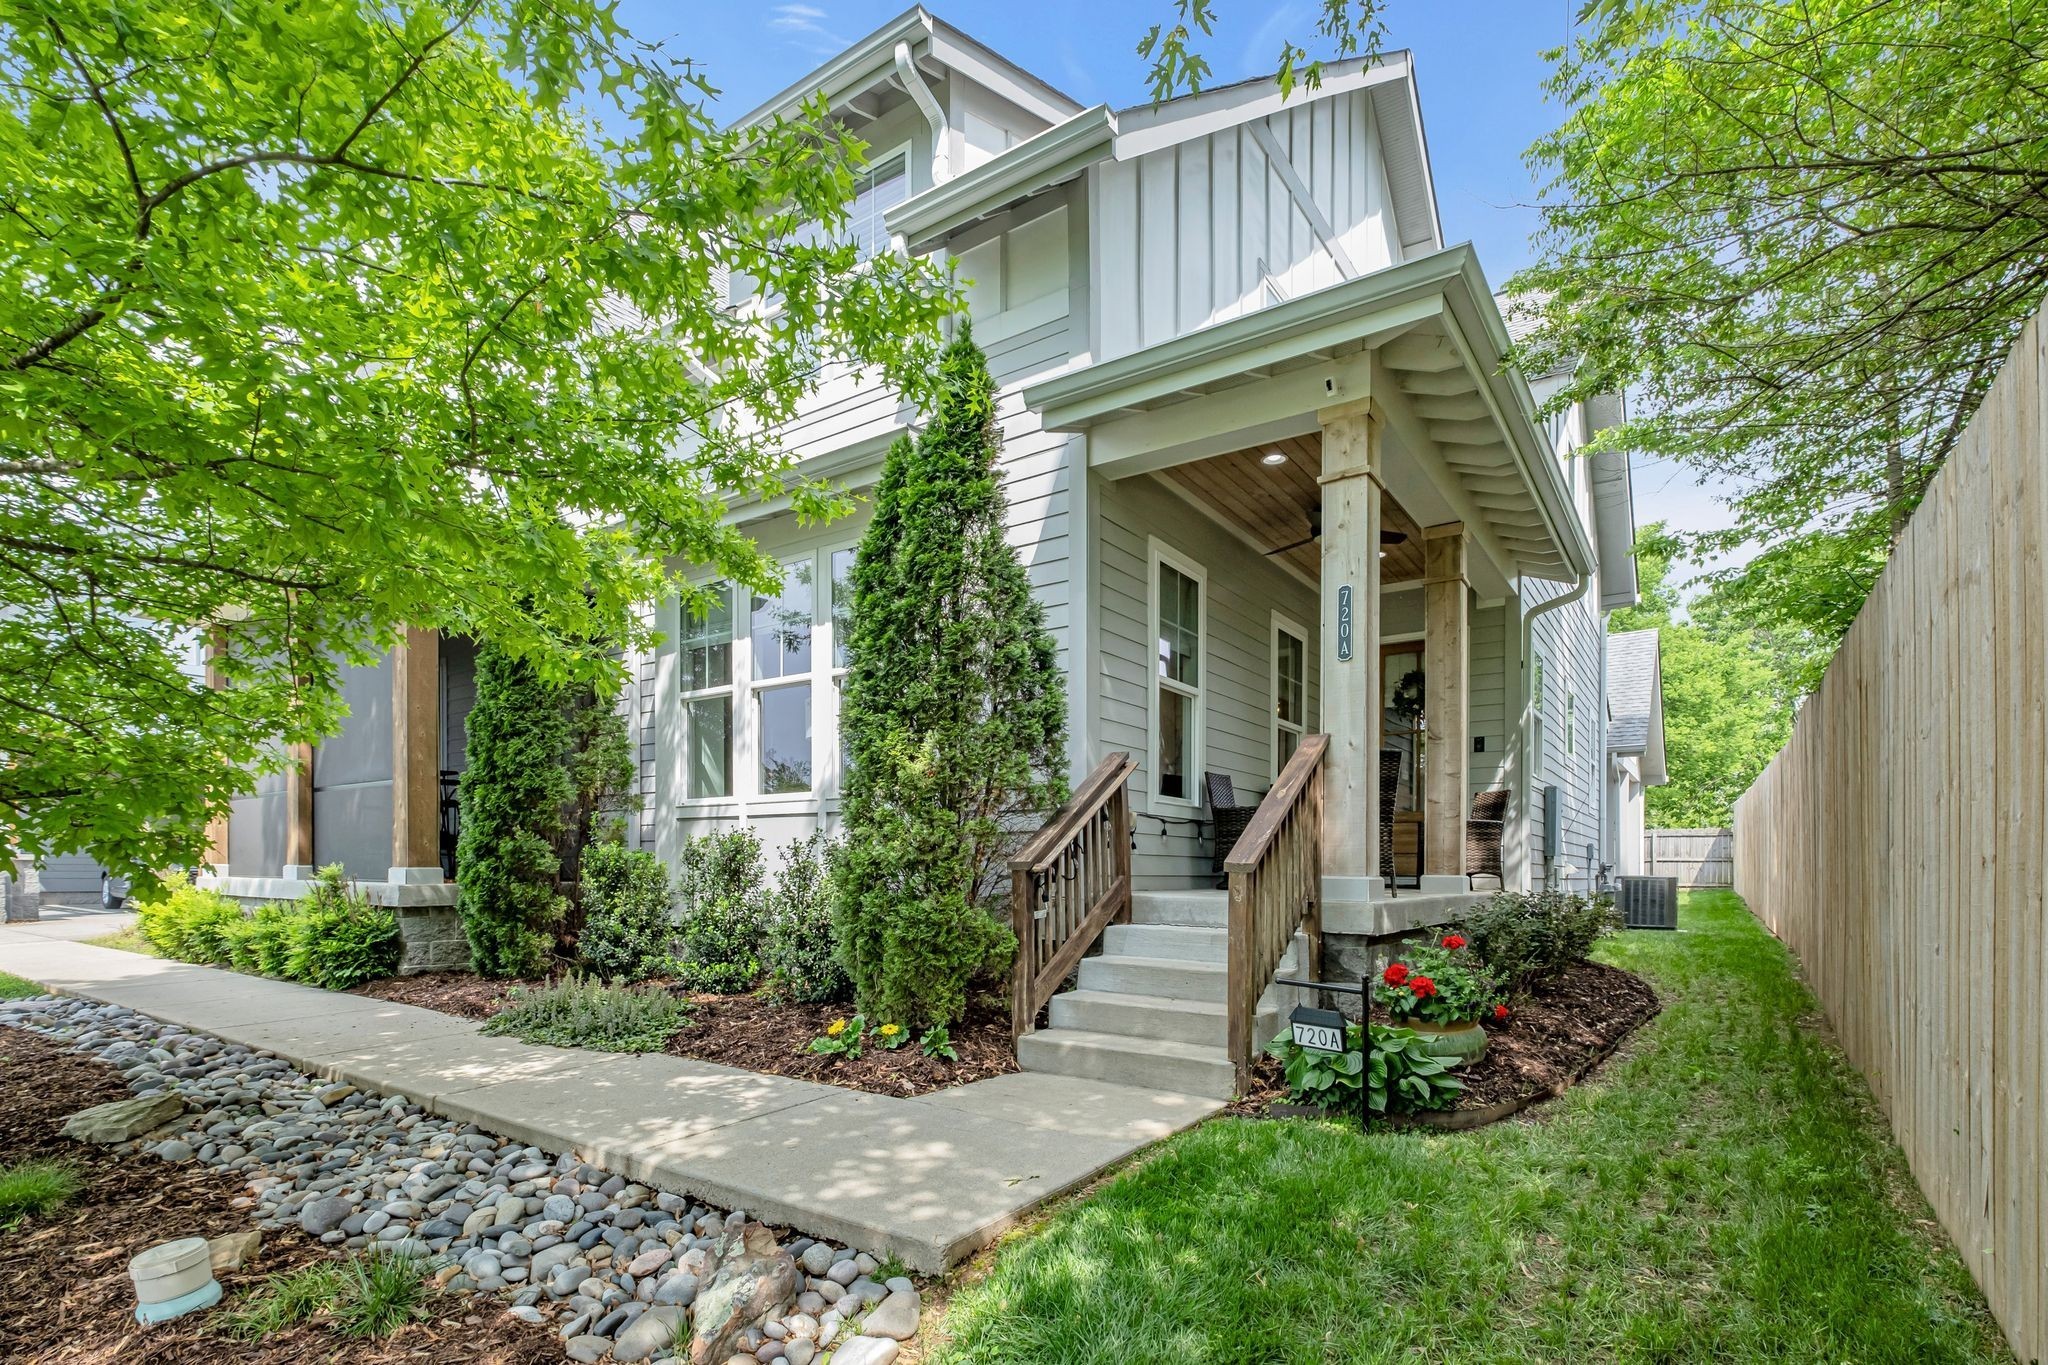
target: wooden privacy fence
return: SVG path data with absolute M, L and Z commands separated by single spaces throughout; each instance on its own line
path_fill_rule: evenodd
M 2048 1359 L 2048 1050 L 2048 958 L 2044 958 L 2043 880 L 2048 874 L 2048 587 L 2042 554 L 2048 526 L 2048 450 L 2044 450 L 2044 330 L 2037 314 L 1917 512 L 1784 749 L 1735 807 L 1736 887 L 1763 921 L 1798 955 L 1849 1056 L 1868 1078 L 1922 1187 L 2022 1360 Z
M 1644 874 L 1654 876 L 1676 876 L 1682 888 L 1732 887 L 1734 881 L 1733 830 L 1728 828 L 1695 828 L 1691 829 L 1649 829 L 1644 831 Z

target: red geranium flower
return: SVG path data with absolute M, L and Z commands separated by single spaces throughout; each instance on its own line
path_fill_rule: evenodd
M 1388 985 L 1398 987 L 1409 979 L 1409 968 L 1401 962 L 1393 962 L 1383 971 L 1383 979 Z
M 1436 985 L 1430 977 L 1418 975 L 1409 979 L 1407 984 L 1412 992 L 1419 998 L 1426 998 L 1432 996 L 1436 993 Z
M 1509 1015 L 1509 1008 L 1504 1004 L 1497 1004 L 1494 1008 L 1494 1017 L 1498 1020 L 1505 1020 Z
M 1446 949 L 1453 950 L 1460 949 L 1466 946 L 1467 940 L 1462 936 L 1454 933 L 1445 936 L 1441 941 L 1441 946 Z

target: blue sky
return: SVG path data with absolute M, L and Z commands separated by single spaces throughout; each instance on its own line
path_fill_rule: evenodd
M 1474 242 L 1488 278 L 1497 287 L 1530 259 L 1538 183 L 1522 154 L 1558 120 L 1542 89 L 1549 68 L 1541 53 L 1564 42 L 1581 0 L 1390 0 L 1388 46 L 1415 52 L 1426 131 L 1446 240 Z M 664 41 L 670 55 L 695 58 L 722 92 L 721 108 L 735 118 L 908 7 L 902 0 L 755 0 L 751 4 L 681 5 L 671 0 L 620 0 L 620 18 L 641 39 Z M 1146 64 L 1133 50 L 1148 26 L 1171 18 L 1171 0 L 1033 0 L 1019 4 L 926 2 L 929 10 L 1085 103 L 1136 104 L 1147 100 Z M 1283 37 L 1307 38 L 1317 6 L 1310 0 L 1214 0 L 1219 20 L 1216 34 L 1201 45 L 1218 83 L 1272 72 Z M 1686 530 L 1729 525 L 1730 515 L 1684 473 L 1662 464 L 1639 464 L 1635 477 L 1638 524 L 1663 518 Z

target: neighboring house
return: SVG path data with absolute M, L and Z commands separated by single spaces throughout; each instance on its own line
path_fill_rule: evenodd
M 1441 918 L 1466 902 L 1468 800 L 1484 790 L 1507 793 L 1499 876 L 1508 887 L 1593 885 L 1614 842 L 1607 760 L 1604 613 L 1636 599 L 1627 460 L 1570 454 L 1617 417 L 1610 405 L 1577 405 L 1541 422 L 1537 408 L 1565 376 L 1524 377 L 1503 363 L 1513 340 L 1471 247 L 1442 241 L 1411 55 L 1327 65 L 1320 87 L 1283 98 L 1268 79 L 1124 110 L 1085 106 L 918 8 L 865 38 L 740 121 L 762 121 L 817 93 L 870 148 L 851 227 L 864 249 L 940 254 L 959 260 L 975 334 L 997 380 L 1010 530 L 1069 671 L 1070 773 L 1078 781 L 1114 752 L 1132 756 L 1133 885 L 1160 894 L 1214 886 L 1209 773 L 1256 802 L 1309 734 L 1324 734 L 1324 928 L 1368 937 Z M 673 863 L 690 837 L 744 822 L 773 849 L 837 823 L 843 762 L 838 723 L 850 570 L 866 514 L 806 527 L 783 503 L 736 500 L 728 514 L 786 567 L 776 596 L 725 588 L 702 617 L 654 604 L 661 645 L 635 663 L 644 843 Z M 801 471 L 865 490 L 915 413 L 874 380 L 837 370 L 785 431 Z M 1381 876 L 1381 754 L 1392 805 L 1393 886 Z M 735 308 L 774 307 L 734 277 Z M 1179 1080 L 1196 1089 L 1214 1080 L 1201 1058 Z M 1080 1046 L 1070 1069 L 1115 1072 Z M 392 829 L 367 791 L 354 809 Z M 238 823 L 229 862 L 245 871 Z M 1204 900 L 1195 925 L 1222 914 Z
M 1612 840 L 1607 857 L 1620 875 L 1641 875 L 1644 871 L 1646 792 L 1649 787 L 1664 785 L 1668 778 L 1665 757 L 1660 640 L 1656 628 L 1609 635 L 1606 641 L 1609 706 L 1607 733 L 1609 800 L 1615 814 L 1610 830 Z

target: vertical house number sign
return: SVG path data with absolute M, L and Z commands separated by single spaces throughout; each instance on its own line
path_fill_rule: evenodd
M 1353 654 L 1353 590 L 1350 584 L 1339 585 L 1337 600 L 1337 657 L 1340 662 L 1350 661 Z

